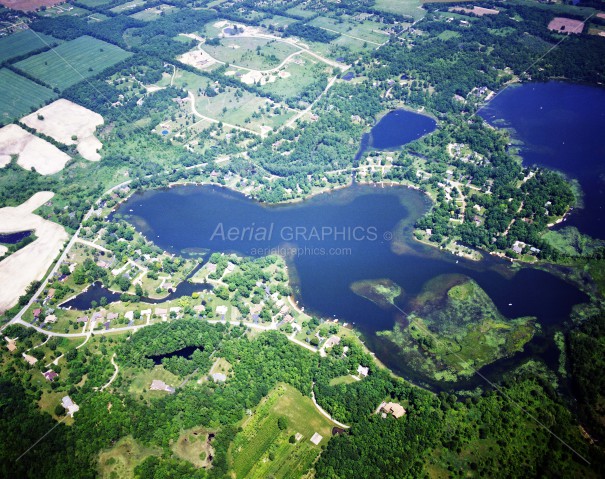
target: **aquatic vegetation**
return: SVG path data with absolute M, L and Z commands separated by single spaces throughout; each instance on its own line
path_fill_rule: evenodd
M 391 280 L 389 279 L 377 279 L 375 280 L 363 280 L 352 283 L 350 287 L 354 293 L 371 301 L 383 308 L 391 307 L 395 303 L 395 299 L 400 296 L 403 292 L 402 288 Z
M 508 319 L 500 313 L 490 298 L 476 282 L 462 275 L 442 275 L 428 282 L 422 292 L 409 303 L 413 306 L 413 311 L 404 322 L 397 323 L 392 331 L 382 331 L 377 334 L 398 346 L 405 361 L 418 371 L 439 381 L 455 381 L 463 377 L 470 377 L 480 368 L 497 360 L 522 350 L 525 344 L 530 341 L 538 327 L 534 318 L 530 317 Z

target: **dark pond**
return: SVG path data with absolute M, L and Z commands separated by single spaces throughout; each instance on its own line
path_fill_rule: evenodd
M 120 300 L 121 293 L 116 293 L 103 286 L 101 282 L 94 282 L 88 289 L 67 302 L 60 304 L 61 307 L 79 310 L 86 310 L 91 308 L 93 300 L 100 306 L 101 298 L 105 297 L 108 304 Z M 142 297 L 141 302 L 151 304 L 158 304 L 184 296 L 189 296 L 193 293 L 212 289 L 211 285 L 206 284 L 192 283 L 186 280 L 180 283 L 175 289 L 170 291 L 168 295 L 158 299 Z M 201 266 L 201 264 L 190 273 L 189 277 L 193 276 Z
M 11 233 L 0 234 L 0 243 L 9 244 L 15 244 L 31 235 L 33 231 L 29 230 L 30 231 L 23 231 L 19 232 Z
M 562 226 L 571 225 L 592 236 L 605 239 L 605 134 L 605 89 L 558 82 L 532 83 L 506 89 L 481 110 L 481 116 L 494 125 L 511 129 L 516 140 L 522 142 L 521 153 L 525 165 L 538 164 L 562 171 L 570 177 L 578 180 L 583 191 L 583 208 L 575 210 Z
M 372 129 L 369 133 L 363 135 L 360 143 L 360 147 L 354 161 L 357 162 L 368 148 L 374 148 L 379 150 L 394 149 L 418 139 L 436 129 L 436 121 L 428 116 L 402 109 L 398 109 L 390 112 L 383 116 L 377 124 Z
M 261 256 L 271 253 L 287 255 L 296 296 L 306 309 L 327 318 L 334 317 L 355 325 L 364 335 L 369 346 L 383 362 L 406 378 L 437 388 L 443 386 L 418 374 L 399 359 L 396 348 L 376 335 L 377 331 L 391 329 L 397 318 L 394 312 L 382 309 L 351 291 L 351 282 L 367 279 L 389 278 L 401 286 L 409 299 L 419 293 L 426 282 L 442 274 L 464 274 L 476 280 L 506 317 L 537 316 L 544 329 L 544 336 L 533 339 L 523 355 L 536 354 L 557 367 L 551 328 L 566 320 L 573 305 L 585 301 L 586 297 L 572 286 L 552 275 L 535 269 L 522 269 L 514 275 L 505 262 L 489 258 L 479 263 L 460 259 L 419 244 L 411 238 L 412 224 L 430 206 L 427 199 L 421 192 L 401 187 L 384 188 L 356 185 L 330 193 L 319 195 L 301 203 L 272 206 L 261 205 L 238 193 L 223 188 L 187 186 L 134 194 L 119 210 L 136 228 L 164 249 L 176 253 L 202 249 L 220 252 L 237 252 L 244 255 Z M 519 362 L 517 357 L 512 360 L 501 360 L 484 369 L 483 373 L 494 377 Z M 482 381 L 476 377 L 463 385 L 471 388 Z M 406 312 L 411 306 L 403 299 L 399 305 Z M 400 236 L 396 249 L 390 238 Z
M 194 346 L 190 346 L 169 353 L 158 355 L 153 356 L 149 356 L 149 359 L 152 359 L 155 365 L 159 365 L 162 364 L 162 360 L 168 358 L 177 357 L 181 357 L 189 359 L 194 352 L 198 349 L 202 350 L 204 348 Z

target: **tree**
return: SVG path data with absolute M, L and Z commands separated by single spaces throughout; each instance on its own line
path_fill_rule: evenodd
M 287 421 L 285 417 L 284 416 L 280 416 L 277 421 L 278 428 L 281 430 L 285 430 L 287 427 Z

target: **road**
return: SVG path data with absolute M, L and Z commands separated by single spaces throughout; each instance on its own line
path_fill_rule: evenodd
M 111 358 L 111 362 L 114 367 L 114 373 L 107 383 L 100 388 L 99 391 L 102 391 L 110 385 L 116 378 L 119 372 L 119 368 L 117 364 L 115 362 L 115 357 L 116 355 L 115 352 Z
M 246 132 L 251 133 L 255 135 L 260 135 L 260 133 L 249 129 L 228 123 L 203 115 L 197 111 L 195 104 L 195 97 L 192 91 L 188 91 L 190 103 L 191 103 L 191 112 L 198 117 L 208 121 L 212 123 L 221 123 L 226 127 Z

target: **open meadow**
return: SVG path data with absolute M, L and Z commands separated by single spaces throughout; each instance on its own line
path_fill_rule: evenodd
M 74 40 L 63 43 L 52 51 L 45 52 L 28 58 L 15 64 L 16 67 L 51 87 L 63 90 L 110 67 L 132 55 L 116 46 L 88 36 L 83 36 Z
M 27 29 L 2 38 L 0 38 L 0 64 L 12 59 L 25 55 L 37 50 L 57 45 L 61 41 L 51 36 L 35 32 L 31 29 Z

